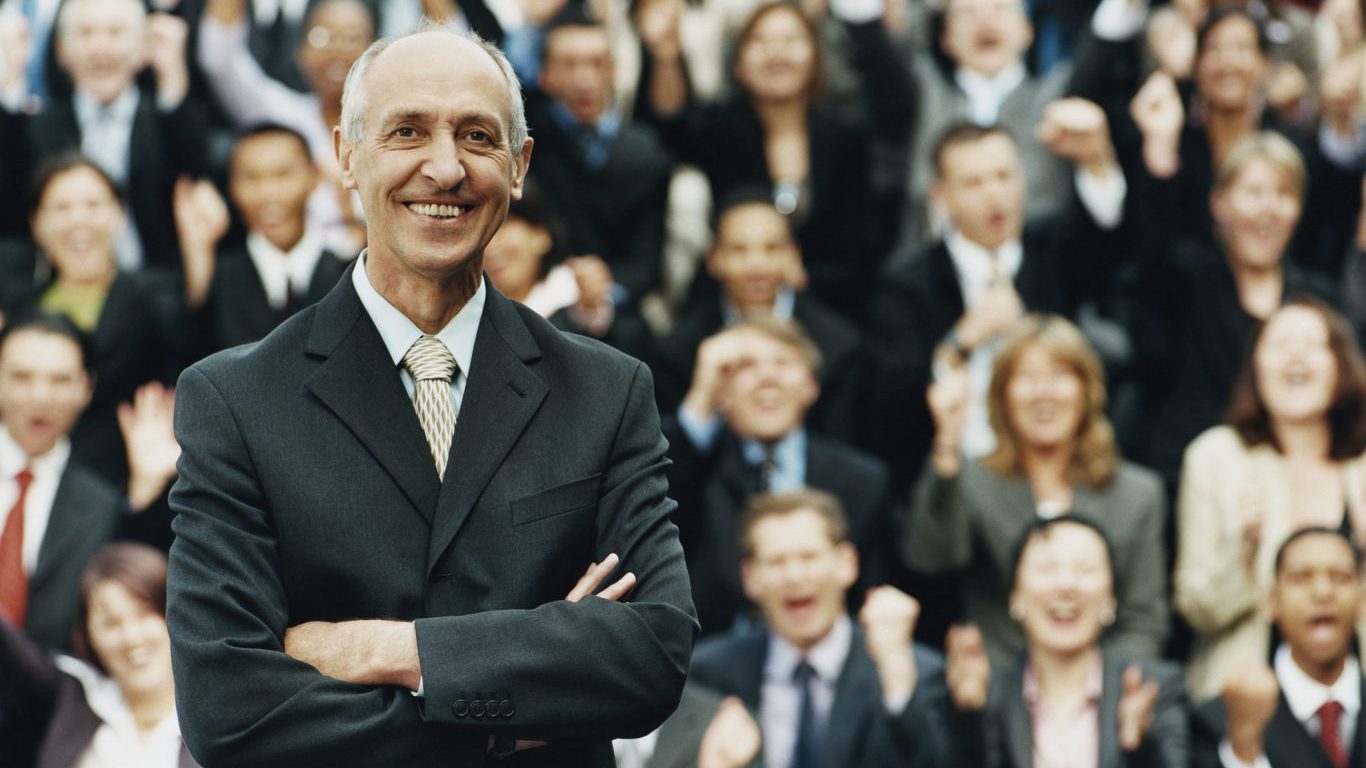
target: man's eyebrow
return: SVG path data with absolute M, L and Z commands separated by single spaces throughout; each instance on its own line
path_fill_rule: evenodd
M 381 115 L 380 125 L 389 125 L 404 122 L 419 122 L 431 119 L 431 113 L 427 111 L 418 109 L 398 109 L 386 112 Z
M 427 122 L 437 120 L 438 116 L 434 111 L 417 108 L 397 108 L 381 114 L 380 125 L 390 125 L 406 122 Z M 463 124 L 471 122 L 489 123 L 500 131 L 504 130 L 503 121 L 492 111 L 474 109 L 454 115 L 453 121 L 457 124 Z

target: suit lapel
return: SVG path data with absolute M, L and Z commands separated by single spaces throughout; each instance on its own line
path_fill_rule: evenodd
M 308 388 L 347 426 L 403 491 L 423 519 L 430 523 L 435 509 L 440 485 L 425 437 L 400 378 L 377 331 L 356 294 L 348 272 L 317 309 L 307 348 L 308 353 L 327 358 L 307 382 Z
M 872 706 L 881 706 L 881 697 L 870 697 L 868 692 L 881 690 L 872 661 L 864 648 L 864 637 L 860 631 L 854 630 L 851 648 L 837 683 L 827 724 L 825 754 L 828 765 L 856 765 L 861 751 L 859 747 L 871 720 L 869 710 Z
M 513 305 L 489 285 L 484 312 L 477 335 L 463 399 L 454 432 L 445 482 L 441 487 L 437 518 L 429 546 L 428 565 L 429 573 L 456 535 L 484 488 L 537 410 L 549 390 L 544 382 L 526 366 L 526 362 L 539 357 L 539 349 Z
M 1118 741 L 1118 703 L 1123 687 L 1122 675 L 1123 667 L 1110 653 L 1103 656 L 1102 685 L 1097 718 L 1098 728 L 1098 768 L 1120 768 L 1123 762 L 1121 751 Z
M 104 531 L 92 530 L 89 516 L 94 510 L 88 498 L 84 498 L 71 479 L 71 472 L 69 467 L 63 471 L 53 501 L 47 526 L 40 545 L 39 554 L 29 585 L 30 594 L 41 594 L 45 583 L 51 579 L 84 544 L 91 535 L 104 535 Z
M 1032 718 L 1023 694 L 1023 664 L 1012 667 L 1010 674 L 1004 676 L 1003 695 L 1005 699 L 1003 703 L 1003 731 L 1004 747 L 1010 765 L 1021 768 L 1033 765 L 1032 726 Z M 994 682 L 1003 678 L 993 678 Z
M 1285 697 L 1281 693 L 1278 706 L 1266 731 L 1264 741 L 1264 752 L 1272 768 L 1332 768 L 1331 762 L 1319 743 L 1294 716 Z M 1360 764 L 1349 760 L 1349 765 Z M 1360 760 L 1359 756 L 1354 754 L 1353 759 Z

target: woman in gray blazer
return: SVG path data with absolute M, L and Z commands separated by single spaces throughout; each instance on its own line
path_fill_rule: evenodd
M 1098 524 L 1080 515 L 1039 519 L 1025 529 L 1017 545 L 1009 610 L 1026 637 L 1026 651 L 1010 664 L 992 667 L 976 627 L 955 627 L 949 634 L 946 675 L 954 710 L 952 728 L 957 764 L 963 768 L 1031 768 L 1035 766 L 1084 765 L 1100 768 L 1183 768 L 1187 765 L 1188 729 L 1180 666 L 1164 661 L 1134 661 L 1099 640 L 1116 613 L 1112 548 Z
M 987 400 L 990 421 L 997 436 L 997 448 L 979 461 L 962 457 L 957 444 L 969 395 L 967 367 L 950 352 L 940 353 L 936 378 L 927 395 L 937 428 L 932 453 L 916 487 L 900 539 L 900 552 L 907 567 L 922 573 L 963 572 L 964 618 L 980 627 L 993 663 L 1006 664 L 1024 649 L 1024 634 L 1008 615 L 1006 597 L 1010 590 L 1013 545 L 1034 521 L 1074 511 L 1087 513 L 1114 543 L 1116 611 L 1107 629 L 1107 641 L 1116 649 L 1136 659 L 1157 657 L 1168 629 L 1166 558 L 1162 542 L 1166 501 L 1156 474 L 1120 460 L 1105 409 L 1106 393 L 1100 360 L 1077 328 L 1058 316 L 1031 315 L 1019 322 L 996 355 Z

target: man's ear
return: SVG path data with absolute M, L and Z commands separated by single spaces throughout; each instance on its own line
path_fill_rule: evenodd
M 529 169 L 534 142 L 532 138 L 527 138 L 524 143 L 521 152 L 514 156 L 513 160 L 515 165 L 514 174 L 510 188 L 511 199 L 516 200 L 522 199 L 526 175 Z
M 741 564 L 741 577 L 742 583 L 746 597 L 753 603 L 757 603 L 759 599 L 759 593 L 758 586 L 755 582 L 754 566 L 752 560 L 745 558 Z
M 852 587 L 858 579 L 859 571 L 859 558 L 857 550 L 851 542 L 845 540 L 836 545 L 836 555 L 838 559 L 838 574 L 842 588 L 846 591 Z
M 334 149 L 340 170 L 340 176 L 343 188 L 355 191 L 357 187 L 352 170 L 351 164 L 354 147 L 343 138 L 340 125 L 333 128 Z

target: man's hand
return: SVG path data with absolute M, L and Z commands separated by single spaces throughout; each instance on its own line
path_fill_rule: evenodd
M 1176 80 L 1190 77 L 1193 71 L 1197 44 L 1196 29 L 1179 12 L 1170 6 L 1153 10 L 1146 31 L 1146 42 L 1157 60 L 1160 70 Z
M 946 637 L 946 680 L 954 708 L 964 712 L 975 712 L 984 710 L 987 704 L 990 685 L 990 666 L 980 631 L 974 624 L 952 626 Z
M 1270 668 L 1254 659 L 1247 659 L 1249 663 L 1235 666 L 1241 672 L 1230 677 L 1223 689 L 1223 699 L 1227 715 L 1226 737 L 1236 756 L 1245 763 L 1253 763 L 1262 755 L 1264 734 L 1279 704 L 1279 687 L 1276 677 Z
M 1266 97 L 1268 106 L 1283 114 L 1294 114 L 1309 91 L 1309 82 L 1304 72 L 1292 62 L 1282 62 L 1274 64 L 1266 80 Z
M 27 68 L 33 54 L 33 48 L 30 29 L 24 16 L 17 14 L 0 15 L 0 96 L 26 93 L 28 88 L 27 77 Z
M 738 698 L 731 696 L 723 700 L 707 727 L 702 737 L 698 753 L 698 768 L 742 768 L 755 761 L 761 746 L 761 735 L 759 727 L 744 705 Z
M 1116 167 L 1115 152 L 1111 141 L 1108 123 L 1104 111 L 1093 102 L 1077 97 L 1058 99 L 1048 105 L 1036 130 L 1038 140 L 1055 154 L 1068 160 L 1085 172 L 1098 176 L 1107 174 Z
M 216 264 L 216 247 L 229 228 L 230 216 L 227 205 L 212 184 L 206 180 L 191 181 L 188 177 L 180 177 L 173 188 L 173 214 L 181 247 L 186 299 L 187 304 L 192 310 L 202 306 L 208 294 Z
M 1012 327 L 1024 314 L 1024 305 L 1013 284 L 1007 280 L 994 284 L 983 293 L 976 305 L 959 320 L 955 327 L 957 335 L 970 349 L 974 349 Z
M 1359 54 L 1351 54 L 1326 65 L 1319 79 L 1319 99 L 1322 119 L 1338 135 L 1348 139 L 1355 139 L 1358 131 L 1356 119 L 1362 100 L 1362 70 L 1365 59 Z
M 1180 134 L 1185 118 L 1184 111 L 1175 82 L 1171 76 L 1161 70 L 1152 74 L 1130 103 L 1130 113 L 1143 135 L 1143 153 L 1145 165 L 1150 173 L 1157 178 L 1168 179 L 1179 170 L 1180 163 L 1179 148 Z
M 1237 495 L 1237 505 L 1240 518 L 1240 526 L 1243 560 L 1243 564 L 1249 574 L 1255 573 L 1255 559 L 1261 543 L 1263 524 L 1266 517 L 1266 492 L 1260 478 L 1254 474 L 1249 474 Z
M 117 410 L 117 418 L 127 452 L 130 474 L 128 489 L 128 502 L 133 511 L 142 511 L 159 498 L 169 482 L 176 477 L 180 449 L 173 431 L 174 391 L 155 381 L 137 388 L 132 403 L 121 403 Z
M 146 61 L 156 75 L 158 101 L 165 105 L 178 106 L 189 93 L 189 72 L 186 60 L 186 44 L 188 37 L 188 23 L 182 18 L 165 13 L 154 13 L 148 16 L 146 24 Z
M 1129 752 L 1137 750 L 1151 729 L 1155 706 L 1159 693 L 1158 684 L 1153 681 L 1144 681 L 1140 668 L 1136 665 L 1130 665 L 1125 670 L 1122 677 L 1123 691 L 1118 706 L 1119 732 L 1119 742 L 1122 749 Z
M 918 671 L 912 646 L 914 629 L 920 614 L 920 604 L 914 598 L 894 587 L 885 585 L 870 589 L 859 613 L 859 620 L 864 630 L 867 649 L 877 669 L 885 696 L 893 698 L 912 697 L 918 681 Z
M 611 294 L 614 281 L 612 270 L 600 256 L 590 254 L 566 258 L 565 263 L 573 274 L 579 290 L 578 308 L 588 317 L 592 317 L 612 304 Z
M 565 601 L 576 603 L 585 597 L 593 595 L 593 591 L 615 568 L 619 559 L 615 553 L 611 553 L 600 563 L 592 563 L 566 596 Z M 618 601 L 627 594 L 637 581 L 634 573 L 628 572 L 617 581 L 593 596 L 613 601 Z
M 682 55 L 680 32 L 680 21 L 684 6 L 683 0 L 641 0 L 634 15 L 638 33 L 647 51 L 656 62 L 674 62 L 680 59 Z
M 970 397 L 970 374 L 964 361 L 958 358 L 957 354 L 945 348 L 936 354 L 934 380 L 927 390 L 926 398 L 935 426 L 932 460 L 936 474 L 944 478 L 956 477 L 961 465 L 959 442 L 965 420 Z
M 742 328 L 724 330 L 706 339 L 699 345 L 691 384 L 683 400 L 683 406 L 692 416 L 700 421 L 710 420 L 724 409 L 726 395 L 731 377 L 739 368 L 751 360 L 751 331 Z
M 389 685 L 400 686 L 414 691 L 418 689 L 421 677 L 415 627 L 412 622 L 373 620 L 355 620 L 335 623 L 317 621 L 296 625 L 285 630 L 284 651 L 290 656 L 313 666 L 323 675 L 359 685 Z

